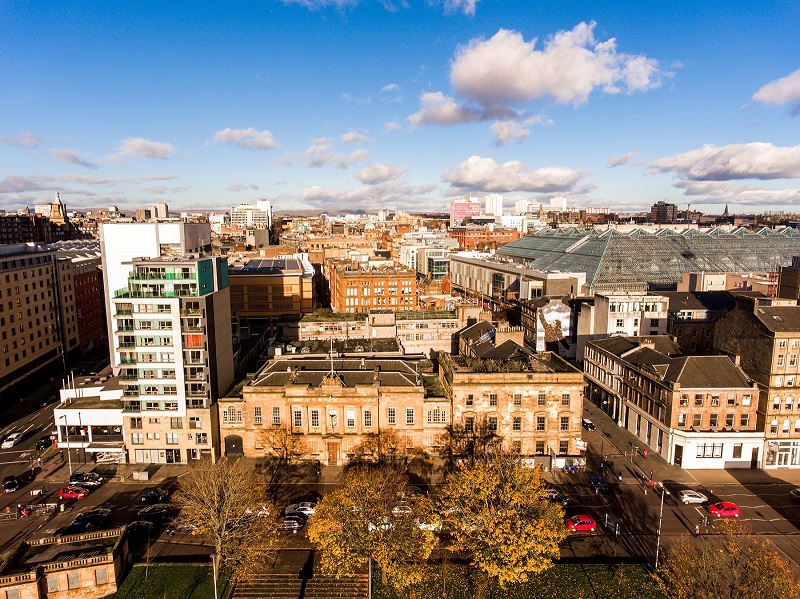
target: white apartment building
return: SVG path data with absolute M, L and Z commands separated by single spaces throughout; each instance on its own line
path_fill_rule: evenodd
M 503 194 L 490 194 L 485 197 L 485 209 L 484 214 L 496 216 L 498 217 L 503 215 Z
M 261 199 L 254 204 L 242 204 L 231 208 L 230 219 L 230 224 L 246 227 L 258 227 L 272 229 L 272 225 L 273 209 L 270 201 Z

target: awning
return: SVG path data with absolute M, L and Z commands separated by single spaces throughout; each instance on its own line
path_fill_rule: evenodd
M 123 442 L 117 443 L 92 443 L 87 446 L 85 450 L 88 452 L 125 452 L 125 446 Z

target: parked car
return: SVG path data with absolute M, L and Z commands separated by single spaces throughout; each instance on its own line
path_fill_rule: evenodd
M 1 445 L 0 443 L 0 448 L 5 449 L 11 448 L 13 447 L 22 440 L 23 436 L 22 432 L 13 432 L 5 437 Z
M 80 514 L 75 518 L 74 522 L 90 522 L 96 528 L 103 526 L 111 519 L 112 512 L 109 508 L 95 508 L 91 510 Z
M 137 537 L 142 536 L 150 536 L 154 527 L 154 523 L 146 520 L 137 520 L 126 525 L 126 530 L 129 535 Z
M 737 505 L 731 502 L 719 502 L 709 505 L 707 508 L 710 514 L 715 517 L 740 517 L 740 511 Z
M 679 500 L 686 504 L 694 503 L 701 504 L 707 502 L 708 500 L 707 496 L 697 491 L 692 490 L 688 489 L 683 490 L 679 491 L 677 496 Z
M 150 521 L 154 523 L 159 523 L 169 515 L 171 510 L 170 506 L 165 504 L 153 504 L 155 505 L 150 505 L 139 510 L 137 517 L 138 519 Z
M 588 431 L 592 431 L 596 430 L 596 428 L 594 424 L 591 420 L 587 419 L 583 418 L 585 419 L 582 419 L 582 425 L 584 429 Z
M 543 499 L 544 499 L 553 503 L 558 503 L 564 506 L 568 505 L 571 501 L 570 498 L 564 495 L 558 491 L 554 489 L 548 489 Z
M 35 448 L 37 451 L 41 451 L 45 450 L 53 445 L 53 442 L 50 436 L 43 436 L 36 441 Z
M 289 532 L 296 533 L 304 527 L 306 521 L 299 512 L 297 514 L 285 516 L 282 525 L 282 530 Z
M 594 475 L 589 478 L 589 486 L 593 491 L 601 493 L 605 493 L 609 491 L 610 487 L 607 481 L 601 476 Z
M 84 498 L 89 494 L 89 490 L 85 488 L 76 486 L 68 486 L 63 488 L 58 492 L 58 496 L 60 500 L 69 499 L 75 499 L 79 500 Z
M 14 492 L 20 488 L 20 481 L 15 475 L 6 476 L 3 480 L 3 489 L 5 493 Z
M 265 504 L 262 504 L 251 507 L 245 509 L 245 513 L 249 515 L 254 514 L 259 517 L 266 517 L 270 515 L 270 511 L 269 507 Z
M 790 491 L 790 498 L 797 502 L 800 502 L 800 488 L 797 488 Z
M 140 498 L 142 503 L 149 504 L 161 503 L 165 501 L 169 496 L 169 492 L 165 489 L 157 488 L 146 491 L 142 493 Z
M 587 531 L 594 532 L 597 527 L 595 519 L 592 516 L 584 514 L 579 514 L 565 519 L 565 524 L 570 531 Z
M 197 534 L 198 528 L 195 524 L 178 524 L 176 525 L 170 525 L 166 531 L 169 536 L 173 536 L 177 534 L 185 534 L 189 533 L 193 535 Z
M 72 524 L 56 529 L 55 536 L 62 536 L 86 533 L 94 530 L 94 525 L 88 521 L 82 521 L 78 522 L 73 522 Z
M 302 514 L 305 516 L 309 516 L 315 514 L 316 503 L 312 502 L 301 502 L 288 505 L 285 510 L 285 515 L 292 515 L 298 513 Z
M 398 518 L 403 518 L 411 516 L 413 512 L 412 508 L 407 505 L 397 505 L 392 508 L 391 512 L 393 517 Z
M 69 485 L 92 488 L 98 487 L 105 483 L 105 478 L 93 472 L 77 472 L 72 474 L 69 480 Z

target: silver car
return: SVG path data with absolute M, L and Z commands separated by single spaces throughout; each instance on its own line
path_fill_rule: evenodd
M 677 496 L 679 500 L 686 504 L 694 503 L 701 504 L 707 502 L 708 498 L 703 494 L 693 490 L 686 489 L 680 491 Z

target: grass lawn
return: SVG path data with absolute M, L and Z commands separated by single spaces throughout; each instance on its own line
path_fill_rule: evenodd
M 411 597 L 437 597 L 441 599 L 476 599 L 480 598 L 529 599 L 666 599 L 666 595 L 659 590 L 649 571 L 640 565 L 555 565 L 531 582 L 504 588 L 494 587 L 491 592 L 481 584 L 479 576 L 471 587 L 464 565 L 445 564 L 431 572 L 433 578 L 423 587 L 414 589 L 400 595 L 381 585 L 379 573 L 373 595 L 377 599 L 403 599 Z
M 107 599 L 214 599 L 213 582 L 210 566 L 186 564 L 161 564 L 155 566 L 151 565 L 149 569 L 142 565 L 135 565 L 127 575 L 117 593 L 109 595 Z M 227 580 L 221 577 L 218 586 L 219 597 L 224 597 L 227 590 Z

